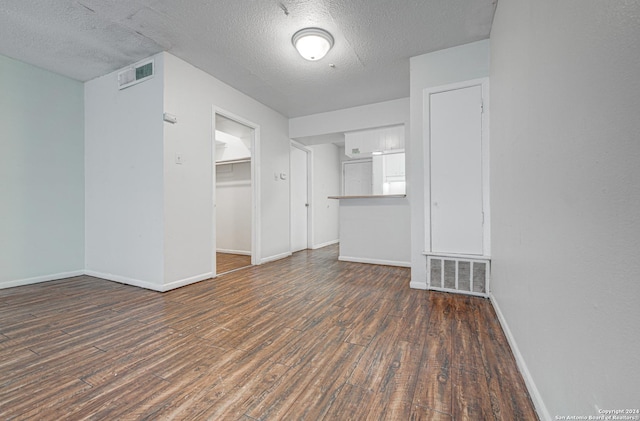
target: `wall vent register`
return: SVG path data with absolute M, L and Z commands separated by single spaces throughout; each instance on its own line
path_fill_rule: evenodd
M 477 259 L 453 257 L 427 256 L 427 284 L 429 289 L 450 292 L 487 297 L 489 293 L 490 265 L 490 260 L 486 259 Z
M 118 73 L 118 86 L 120 90 L 130 87 L 153 77 L 154 71 L 154 63 L 152 59 L 130 67 Z

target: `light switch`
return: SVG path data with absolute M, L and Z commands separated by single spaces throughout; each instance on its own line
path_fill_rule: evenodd
M 175 156 L 175 163 L 178 164 L 183 164 L 184 160 L 182 154 L 178 153 L 176 153 Z
M 285 173 L 280 173 L 280 179 L 282 180 L 286 180 L 287 178 L 287 174 Z

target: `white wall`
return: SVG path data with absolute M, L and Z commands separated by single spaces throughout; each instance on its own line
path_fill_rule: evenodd
M 312 198 L 313 238 L 312 247 L 316 248 L 338 242 L 339 236 L 339 228 L 338 224 L 339 214 L 339 204 L 337 200 L 327 197 L 340 195 L 340 177 L 341 169 L 339 153 L 339 149 L 335 144 L 325 144 L 308 146 L 312 151 L 312 178 L 313 182 L 312 191 Z
M 0 170 L 0 288 L 67 277 L 81 273 L 84 266 L 84 207 L 83 84 L 0 55 L 0 155 L 2 159 Z
M 165 71 L 164 111 L 177 115 L 178 124 L 173 125 L 165 124 L 164 155 L 164 214 L 165 286 L 171 287 L 201 279 L 211 273 L 213 264 L 213 252 L 212 235 L 213 231 L 212 200 L 214 181 L 212 161 L 212 134 L 215 108 L 220 109 L 238 116 L 259 126 L 259 146 L 256 157 L 260 208 L 258 259 L 263 261 L 289 255 L 289 187 L 288 180 L 275 179 L 274 174 L 288 173 L 289 157 L 288 121 L 285 117 L 202 71 L 170 54 L 164 53 Z M 175 164 L 175 153 L 180 153 L 184 160 L 183 164 Z
M 244 163 L 216 165 L 216 247 L 217 251 L 230 253 L 251 255 L 251 201 L 252 197 L 251 186 L 251 165 L 248 161 Z
M 289 133 L 291 138 L 295 139 L 312 136 L 318 136 L 363 129 L 408 123 L 409 113 L 409 97 L 395 100 L 344 109 L 289 119 Z
M 100 277 L 158 290 L 163 289 L 164 280 L 163 269 L 163 107 L 163 55 L 155 55 L 155 74 L 153 78 L 119 91 L 117 84 L 117 71 L 85 83 L 85 171 L 86 269 L 88 273 Z
M 340 249 L 339 256 L 340 260 L 367 263 L 391 265 L 408 267 L 410 263 L 410 209 L 404 198 L 359 198 L 357 199 L 340 199 Z
M 426 289 L 426 258 L 423 254 L 425 241 L 425 173 L 428 169 L 425 163 L 425 140 L 423 134 L 423 89 L 489 76 L 489 39 L 414 57 L 410 61 L 410 134 L 409 141 L 404 143 L 407 156 L 407 191 L 410 199 L 411 213 L 411 287 Z
M 289 131 L 292 138 L 300 139 L 303 143 L 312 144 L 317 140 L 335 141 L 337 135 L 343 141 L 343 132 L 393 125 L 405 124 L 405 140 L 407 136 L 409 124 L 409 98 L 399 99 L 329 112 L 289 119 Z M 410 243 L 409 231 L 404 224 L 408 226 L 409 204 L 408 199 L 398 199 L 394 202 L 397 210 L 393 215 L 401 215 L 400 219 L 394 217 L 390 219 L 389 224 L 391 230 L 404 236 L 404 240 L 398 240 L 398 244 L 406 244 L 407 251 Z M 338 195 L 342 194 L 342 161 L 350 159 L 344 155 L 344 147 L 337 148 L 338 164 L 337 173 Z M 362 252 L 370 255 L 371 243 L 368 243 Z M 317 177 L 314 177 L 312 188 L 316 189 Z M 360 257 L 361 253 L 354 250 L 351 253 Z M 320 218 L 314 215 L 314 225 Z M 318 239 L 314 238 L 314 243 L 321 243 Z M 409 260 L 403 258 L 403 265 Z M 374 251 L 375 257 L 381 254 Z M 311 142 L 308 142 L 300 138 L 306 138 Z M 407 220 L 401 220 L 406 215 Z M 403 205 L 408 209 L 402 210 Z M 339 207 L 338 201 L 334 204 Z M 401 251 L 398 256 L 403 256 Z M 342 226 L 339 230 L 342 234 Z M 383 251 L 383 255 L 389 254 Z
M 640 53 L 640 3 L 625 1 L 569 0 L 561 2 L 550 0 L 501 0 L 498 5 L 491 36 L 491 126 L 492 286 L 495 302 L 501 312 L 537 392 L 538 407 L 549 410 L 542 416 L 597 415 L 596 407 L 603 409 L 640 408 L 640 258 L 640 118 Z

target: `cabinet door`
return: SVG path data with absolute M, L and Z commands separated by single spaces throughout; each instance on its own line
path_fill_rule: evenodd
M 381 141 L 383 145 L 383 150 L 399 150 L 404 149 L 404 125 L 400 126 L 395 126 L 389 127 L 384 130 L 384 139 Z
M 430 94 L 429 103 L 430 142 L 430 185 L 431 207 L 431 248 L 433 252 L 483 255 L 483 223 L 482 125 L 482 87 L 478 85 L 464 88 Z

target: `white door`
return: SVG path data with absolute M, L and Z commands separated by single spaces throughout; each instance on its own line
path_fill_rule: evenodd
M 308 179 L 307 152 L 295 146 L 291 146 L 290 164 L 291 168 L 290 174 L 291 212 L 291 244 L 292 252 L 303 250 L 308 247 L 308 209 L 309 205 L 308 196 Z
M 431 247 L 433 252 L 482 255 L 484 234 L 483 221 L 483 178 L 482 155 L 482 87 L 479 85 L 430 94 L 429 120 L 430 128 Z

